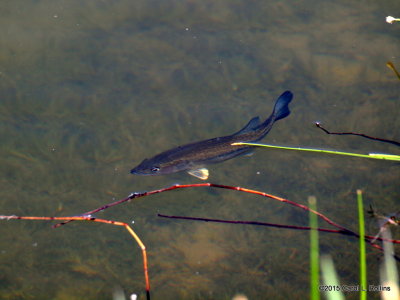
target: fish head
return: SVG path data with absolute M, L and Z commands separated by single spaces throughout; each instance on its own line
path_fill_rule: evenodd
M 131 174 L 140 175 L 162 175 L 169 174 L 185 170 L 187 169 L 187 163 L 178 161 L 165 161 L 161 160 L 156 156 L 149 159 L 145 159 L 137 166 L 130 171 Z
M 157 165 L 152 164 L 150 160 L 148 159 L 144 159 L 142 162 L 130 171 L 131 174 L 142 175 L 157 175 L 160 169 Z

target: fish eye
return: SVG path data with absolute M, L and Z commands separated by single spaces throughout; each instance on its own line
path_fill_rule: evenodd
M 160 169 L 160 167 L 156 166 L 155 166 L 151 168 L 151 171 L 154 173 L 158 172 Z

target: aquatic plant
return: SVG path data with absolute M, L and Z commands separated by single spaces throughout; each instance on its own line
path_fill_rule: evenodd
M 138 192 L 132 193 L 127 197 L 117 201 L 107 204 L 88 212 L 84 213 L 79 216 L 65 217 L 45 217 L 6 215 L 0 215 L 0 220 L 12 220 L 12 219 L 27 220 L 66 221 L 53 226 L 58 227 L 73 221 L 85 221 L 102 223 L 125 227 L 133 237 L 141 248 L 143 257 L 144 274 L 146 285 L 146 297 L 150 300 L 150 285 L 148 273 L 146 249 L 144 244 L 128 224 L 123 222 L 102 219 L 93 217 L 93 213 L 99 212 L 111 207 L 130 201 L 134 199 L 164 192 L 180 189 L 203 187 L 226 189 L 253 194 L 261 196 L 288 204 L 306 211 L 317 216 L 332 226 L 336 227 L 336 229 L 321 228 L 313 226 L 298 226 L 247 221 L 235 221 L 217 220 L 202 218 L 181 217 L 177 216 L 168 216 L 159 214 L 160 217 L 178 219 L 212 222 L 242 224 L 268 226 L 282 228 L 302 230 L 312 230 L 332 233 L 336 233 L 363 239 L 375 248 L 383 251 L 382 247 L 371 241 L 387 241 L 400 244 L 400 240 L 394 240 L 378 237 L 365 235 L 364 238 L 358 233 L 342 226 L 338 224 L 323 214 L 313 209 L 290 200 L 262 192 L 241 187 L 224 185 L 209 183 L 200 183 L 198 184 L 176 185 L 146 192 Z M 393 256 L 398 260 L 400 260 L 397 256 Z

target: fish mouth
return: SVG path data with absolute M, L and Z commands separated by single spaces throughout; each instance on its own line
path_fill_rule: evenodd
M 153 174 L 138 170 L 135 168 L 130 170 L 130 174 L 139 175 L 153 175 Z
M 131 174 L 141 175 L 145 175 L 144 174 L 137 170 L 136 169 L 136 168 L 132 169 L 130 171 Z

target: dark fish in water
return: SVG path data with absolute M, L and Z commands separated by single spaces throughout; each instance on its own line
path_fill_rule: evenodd
M 272 114 L 261 125 L 259 117 L 252 118 L 245 127 L 236 133 L 228 136 L 219 137 L 188 144 L 171 149 L 161 153 L 149 159 L 143 160 L 140 164 L 130 171 L 132 174 L 143 175 L 161 175 L 173 173 L 181 171 L 186 171 L 190 174 L 203 180 L 207 180 L 209 172 L 204 165 L 218 163 L 233 158 L 237 156 L 251 153 L 254 147 L 250 146 L 233 146 L 232 143 L 243 142 L 256 142 L 262 139 L 271 129 L 275 121 L 282 119 L 288 116 L 290 112 L 288 105 L 291 101 L 294 95 L 289 91 L 285 91 L 276 101 Z

